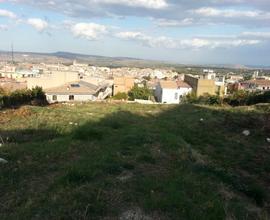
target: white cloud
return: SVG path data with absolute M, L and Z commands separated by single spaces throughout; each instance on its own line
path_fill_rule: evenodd
M 270 39 L 270 32 L 243 32 L 242 35 L 243 36 L 250 38 L 263 39 Z
M 180 49 L 196 49 L 209 48 L 207 49 L 224 48 L 237 47 L 242 46 L 259 44 L 262 41 L 253 39 L 241 39 L 236 37 L 218 38 L 217 37 L 213 38 L 206 38 L 206 37 L 186 39 L 176 39 L 168 37 L 162 36 L 158 37 L 154 37 L 144 34 L 140 32 L 122 32 L 117 34 L 116 33 L 116 37 L 126 40 L 130 40 L 138 42 L 145 46 L 156 48 Z
M 4 25 L 0 24 L 0 31 L 7 31 L 8 30 L 8 26 L 6 25 Z
M 140 32 L 119 32 L 121 33 L 117 33 L 116 36 L 123 39 L 145 39 L 143 38 L 148 37 Z
M 270 13 L 265 12 L 256 10 L 244 10 L 226 9 L 220 9 L 208 7 L 204 7 L 194 10 L 192 10 L 192 12 L 201 16 L 208 17 L 212 17 L 231 18 L 244 18 L 263 19 L 270 19 Z
M 76 24 L 71 26 L 71 32 L 72 32 L 74 36 L 84 38 L 88 40 L 97 40 L 101 37 L 108 32 L 108 30 L 106 26 L 94 23 L 78 23 Z
M 162 19 L 158 19 L 153 21 L 155 22 L 157 26 L 164 27 L 170 27 L 185 26 L 189 26 L 195 23 L 194 19 L 192 18 L 185 18 L 181 20 Z
M 138 17 L 151 17 L 160 20 L 158 26 L 169 26 L 173 27 L 182 26 L 187 26 L 217 24 L 230 24 L 246 27 L 257 27 L 270 26 L 270 0 L 75 0 L 11 0 L 17 4 L 30 5 L 39 9 L 55 11 L 72 17 L 82 18 L 105 17 L 129 17 L 133 16 Z
M 166 8 L 168 5 L 169 4 L 165 1 L 167 0 L 95 0 L 95 2 L 99 3 L 112 4 L 123 5 L 133 7 L 140 7 L 152 9 L 159 9 Z
M 16 19 L 17 18 L 16 14 L 10 11 L 2 9 L 0 9 L 0 17 L 7 17 L 12 19 Z
M 31 25 L 32 26 L 37 30 L 40 32 L 41 32 L 48 28 L 49 26 L 49 24 L 44 20 L 37 18 L 30 18 L 27 20 L 27 24 Z

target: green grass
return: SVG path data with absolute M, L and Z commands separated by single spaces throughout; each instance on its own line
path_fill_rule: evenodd
M 119 219 L 123 212 L 138 207 L 148 216 L 157 219 L 269 219 L 270 187 L 270 147 L 266 140 L 270 132 L 265 125 L 266 114 L 257 107 L 241 108 L 226 108 L 186 105 L 175 106 L 155 105 L 92 103 L 93 104 L 57 105 L 46 107 L 24 107 L 20 109 L 0 111 L 0 134 L 5 143 L 0 149 L 0 157 L 8 160 L 8 164 L 0 164 L 0 219 Z M 248 128 L 252 134 L 247 137 L 241 133 Z

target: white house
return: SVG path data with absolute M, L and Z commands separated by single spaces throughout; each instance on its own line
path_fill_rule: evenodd
M 53 88 L 47 89 L 45 91 L 46 96 L 47 100 L 49 103 L 62 102 L 70 102 L 79 101 L 83 102 L 88 101 L 94 101 L 99 99 L 103 99 L 111 95 L 113 90 L 109 87 L 101 86 L 99 86 L 82 81 L 78 81 L 78 82 L 67 83 L 61 86 Z
M 160 81 L 157 86 L 156 89 L 155 94 L 157 101 L 161 103 L 174 104 L 178 104 L 182 101 L 183 97 L 190 93 L 192 90 L 191 86 L 190 86 L 186 83 L 183 81 Z

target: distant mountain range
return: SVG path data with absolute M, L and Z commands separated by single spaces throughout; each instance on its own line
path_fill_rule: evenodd
M 76 53 L 64 52 L 61 51 L 53 53 L 47 53 L 25 52 L 14 52 L 15 61 L 20 62 L 27 61 L 31 62 L 35 62 L 40 63 L 38 62 L 51 63 L 71 63 L 75 60 L 79 61 L 77 62 L 87 63 L 90 65 L 104 66 L 117 67 L 133 67 L 144 68 L 144 67 L 166 68 L 175 67 L 173 68 L 194 67 L 217 68 L 240 69 L 270 69 L 270 66 L 250 65 L 242 65 L 238 64 L 234 65 L 230 64 L 199 65 L 189 64 L 191 65 L 160 61 L 148 60 L 135 58 L 123 57 L 108 57 L 104 56 L 90 55 Z M 0 51 L 0 60 L 8 61 L 11 60 L 11 52 L 4 51 Z

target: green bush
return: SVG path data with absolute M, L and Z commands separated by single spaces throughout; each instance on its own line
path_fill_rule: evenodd
M 10 93 L 6 93 L 2 92 L 0 94 L 0 107 L 5 107 L 5 108 L 23 105 L 28 104 L 38 103 L 39 105 L 43 105 L 47 103 L 45 94 L 42 89 L 43 88 L 37 87 L 36 87 L 31 90 L 27 89 L 17 90 Z
M 198 103 L 198 99 L 195 93 L 193 92 L 188 94 L 187 94 L 184 99 L 184 101 L 185 103 L 196 104 Z
M 197 97 L 195 93 L 189 93 L 185 98 L 185 103 L 195 104 L 212 105 L 220 105 L 222 104 L 222 100 L 219 96 L 215 95 L 206 95 Z
M 136 99 L 138 99 L 149 100 L 149 99 L 152 95 L 152 93 L 146 86 L 142 87 L 138 87 L 136 84 L 129 92 L 128 95 L 130 100 L 133 101 Z
M 31 90 L 31 95 L 33 99 L 37 99 L 42 100 L 46 99 L 45 93 L 43 92 L 42 88 L 37 86 L 38 87 L 36 87 Z
M 222 104 L 222 99 L 217 95 L 215 96 L 209 96 L 207 101 L 209 105 L 218 105 Z
M 115 95 L 113 97 L 114 100 L 127 100 L 128 98 L 128 97 L 127 93 L 121 92 L 120 92 Z
M 223 101 L 228 104 L 232 106 L 239 106 L 252 105 L 260 103 L 270 103 L 270 91 L 264 92 L 247 92 L 249 91 L 240 90 L 232 95 L 225 98 Z
M 252 93 L 250 94 L 247 100 L 247 105 L 251 105 L 261 103 L 270 103 L 270 91 L 269 91 L 262 93 L 258 92 Z
M 224 99 L 224 103 L 228 104 L 232 106 L 242 106 L 247 104 L 248 96 L 249 98 L 249 93 L 248 91 L 240 90 L 238 91 L 233 94 L 229 96 Z
M 216 95 L 207 95 L 198 97 L 193 93 L 187 95 L 185 99 L 186 104 L 187 103 L 194 104 L 215 105 L 227 104 L 233 106 L 239 106 L 254 105 L 260 103 L 270 103 L 270 91 L 262 92 L 250 92 L 242 90 L 240 90 L 231 95 L 224 98 L 222 98 Z

